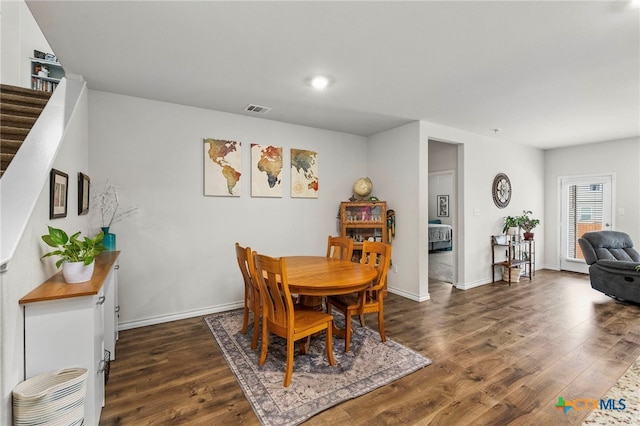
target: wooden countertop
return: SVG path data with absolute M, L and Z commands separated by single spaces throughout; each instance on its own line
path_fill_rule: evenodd
M 96 295 L 102 287 L 104 281 L 118 258 L 120 251 L 109 251 L 100 253 L 95 260 L 95 267 L 91 280 L 83 283 L 69 284 L 65 282 L 61 270 L 36 288 L 20 299 L 18 303 L 22 305 L 37 302 L 76 297 Z

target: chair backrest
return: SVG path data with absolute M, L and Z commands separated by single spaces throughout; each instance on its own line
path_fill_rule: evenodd
M 254 251 L 253 255 L 255 267 L 254 271 L 255 279 L 259 283 L 263 302 L 263 314 L 267 319 L 270 322 L 281 328 L 281 333 L 288 329 L 293 329 L 294 315 L 294 308 L 292 299 L 288 284 L 285 260 L 284 258 L 275 258 L 259 254 Z
M 337 258 L 335 259 L 351 260 L 353 253 L 353 239 L 346 237 L 341 236 L 337 237 L 329 236 L 328 239 L 327 252 L 326 257 Z
M 615 231 L 596 231 L 585 233 L 578 241 L 582 250 L 583 255 L 587 264 L 591 265 L 598 260 L 612 260 L 640 262 L 640 255 L 637 250 L 633 247 L 633 243 L 629 235 L 623 232 Z
M 361 263 L 376 268 L 378 271 L 378 275 L 374 284 L 369 290 L 375 290 L 386 289 L 387 277 L 388 270 L 390 265 L 392 248 L 390 244 L 379 242 L 374 242 L 364 241 L 363 244 Z
M 259 301 L 259 287 L 258 283 L 254 281 L 253 276 L 254 266 L 252 252 L 249 247 L 242 247 L 236 242 L 235 246 L 237 261 L 243 277 L 245 288 L 245 297 L 252 302 Z M 258 299 L 254 300 L 257 296 Z

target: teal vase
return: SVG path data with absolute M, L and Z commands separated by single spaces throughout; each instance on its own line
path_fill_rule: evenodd
M 101 228 L 104 234 L 103 240 L 103 244 L 105 247 L 107 251 L 115 251 L 116 249 L 116 235 L 112 233 L 109 232 L 109 227 L 103 227 Z

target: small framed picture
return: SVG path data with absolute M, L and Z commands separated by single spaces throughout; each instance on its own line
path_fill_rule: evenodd
M 78 215 L 86 215 L 89 211 L 90 187 L 90 177 L 80 172 L 78 175 Z
M 52 169 L 50 173 L 50 219 L 59 218 L 67 217 L 68 178 L 68 174 L 54 169 Z
M 438 195 L 437 198 L 437 216 L 440 217 L 448 217 L 449 215 L 449 195 Z

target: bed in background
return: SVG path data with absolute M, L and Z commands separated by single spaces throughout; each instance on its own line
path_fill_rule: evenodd
M 442 224 L 440 219 L 435 220 L 430 220 L 428 225 L 429 251 L 444 250 L 452 250 L 452 228 L 450 225 Z

